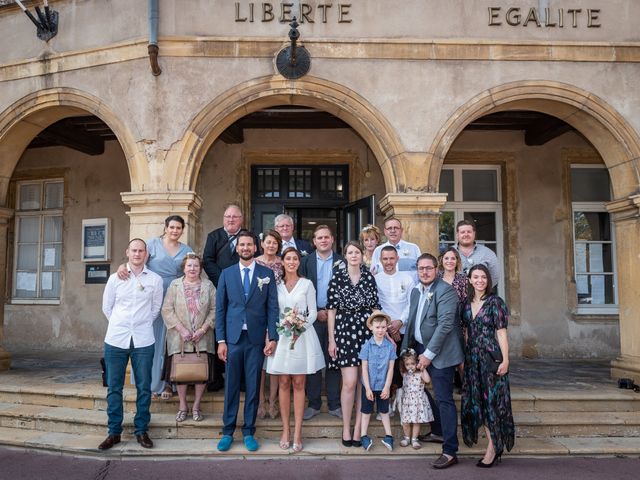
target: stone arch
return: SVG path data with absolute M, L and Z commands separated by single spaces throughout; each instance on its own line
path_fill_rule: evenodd
M 261 109 L 277 105 L 296 105 L 317 108 L 332 114 L 341 119 L 354 128 L 373 152 L 379 163 L 387 191 L 396 192 L 406 184 L 399 158 L 405 153 L 402 144 L 390 123 L 367 100 L 348 88 L 330 81 L 309 76 L 300 80 L 292 81 L 277 77 L 269 76 L 254 79 L 234 87 L 218 96 L 199 113 L 190 124 L 180 143 L 180 148 L 173 150 L 176 154 L 167 156 L 166 178 L 175 178 L 175 190 L 195 190 L 198 175 L 203 159 L 211 145 L 229 125 L 246 115 Z
M 9 181 L 18 162 L 24 151 L 35 136 L 50 125 L 66 117 L 90 113 L 102 119 L 114 132 L 125 155 L 128 167 L 132 189 L 137 185 L 142 185 L 149 176 L 144 153 L 136 149 L 136 143 L 126 126 L 101 99 L 82 91 L 61 87 L 34 92 L 20 99 L 0 113 L 0 170 L 0 205 L 5 205 Z
M 438 191 L 440 173 L 445 158 L 452 144 L 468 124 L 478 118 L 491 113 L 514 109 L 535 111 L 553 115 L 571 125 L 583 134 L 594 146 L 600 154 L 609 171 L 615 198 L 621 198 L 637 192 L 640 178 L 639 160 L 640 156 L 640 138 L 635 130 L 618 112 L 599 97 L 572 85 L 549 81 L 521 81 L 506 84 L 483 91 L 457 109 L 436 135 L 429 152 L 432 157 L 429 180 L 429 191 Z

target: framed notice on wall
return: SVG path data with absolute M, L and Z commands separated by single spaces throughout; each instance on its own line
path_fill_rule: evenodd
M 106 261 L 110 260 L 110 219 L 106 218 L 100 218 L 96 219 L 84 219 L 82 222 L 82 261 L 88 262 L 99 261 Z

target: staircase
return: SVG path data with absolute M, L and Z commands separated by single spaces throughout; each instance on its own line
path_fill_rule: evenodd
M 600 388 L 578 388 L 574 385 L 564 389 L 546 389 L 512 386 L 512 404 L 517 431 L 513 455 L 537 456 L 552 455 L 636 455 L 640 453 L 640 394 L 615 388 L 610 382 Z M 50 379 L 31 380 L 22 375 L 0 374 L 0 444 L 12 446 L 51 450 L 84 455 L 106 455 L 95 448 L 106 437 L 106 390 L 94 381 L 60 383 Z M 144 450 L 131 440 L 136 389 L 125 388 L 125 441 L 105 454 L 112 456 L 223 456 L 215 451 L 215 440 L 221 436 L 223 401 L 222 393 L 206 394 L 201 407 L 206 419 L 200 423 L 189 420 L 179 424 L 174 419 L 178 405 L 176 395 L 171 401 L 152 401 L 152 417 L 149 434 L 156 444 L 153 450 Z M 360 449 L 344 448 L 340 443 L 342 421 L 324 412 L 304 424 L 305 451 L 299 455 L 348 456 L 368 455 Z M 225 457 L 259 456 L 278 457 L 292 454 L 277 448 L 281 430 L 280 418 L 258 420 L 257 438 L 262 441 L 262 449 L 249 455 L 238 440 Z M 390 453 L 376 439 L 375 454 L 388 456 L 438 454 L 440 445 L 425 444 L 420 451 L 397 447 Z M 462 444 L 461 455 L 477 455 L 485 449 L 482 439 L 480 445 L 469 449 Z M 383 437 L 383 430 L 380 421 L 371 420 L 370 436 Z M 396 440 L 402 431 L 397 419 L 392 421 Z M 238 424 L 243 421 L 241 404 Z M 239 430 L 236 437 L 241 440 Z

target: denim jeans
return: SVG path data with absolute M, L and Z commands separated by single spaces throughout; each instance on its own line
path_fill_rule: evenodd
M 104 356 L 106 368 L 106 375 L 108 388 L 107 395 L 108 435 L 118 435 L 122 434 L 123 410 L 123 389 L 127 364 L 131 358 L 132 369 L 136 379 L 136 414 L 134 418 L 134 432 L 137 436 L 147 431 L 150 420 L 150 414 L 149 409 L 151 401 L 151 393 L 150 389 L 152 368 L 154 353 L 154 345 L 139 348 L 135 348 L 132 341 L 129 349 L 123 349 L 104 343 Z

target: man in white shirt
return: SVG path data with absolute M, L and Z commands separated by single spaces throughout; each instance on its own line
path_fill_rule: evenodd
M 371 269 L 372 274 L 376 274 L 382 271 L 383 267 L 380 261 L 380 256 L 382 248 L 386 246 L 392 246 L 397 250 L 399 259 L 397 266 L 398 271 L 407 271 L 412 272 L 415 277 L 416 266 L 416 262 L 421 253 L 420 249 L 416 244 L 402 240 L 403 228 L 399 219 L 391 217 L 385 220 L 384 228 L 384 232 L 387 239 L 387 242 L 376 247 L 372 256 Z
M 280 234 L 282 241 L 282 248 L 279 253 L 280 255 L 288 248 L 296 248 L 302 256 L 306 256 L 311 252 L 312 248 L 311 244 L 307 240 L 301 239 L 293 239 L 294 227 L 293 218 L 286 214 L 279 214 L 274 221 L 274 229 Z
M 409 305 L 411 292 L 416 282 L 413 274 L 405 271 L 398 271 L 397 266 L 399 258 L 397 251 L 393 246 L 388 245 L 381 248 L 380 261 L 384 269 L 374 277 L 377 285 L 378 296 L 382 311 L 391 318 L 391 323 L 388 329 L 388 333 L 396 343 L 398 356 L 401 351 L 401 345 L 405 329 L 404 322 L 409 313 Z M 402 379 L 399 369 L 399 361 L 394 368 L 393 383 L 394 387 L 402 387 Z
M 147 269 L 145 263 L 147 251 L 146 244 L 143 240 L 137 238 L 130 241 L 126 251 L 128 275 L 126 280 L 119 279 L 116 272 L 111 275 L 104 290 L 102 310 L 109 322 L 104 342 L 104 358 L 106 367 L 107 393 L 108 437 L 97 447 L 101 450 L 109 449 L 121 441 L 123 414 L 123 389 L 127 364 L 131 359 L 133 373 L 136 379 L 136 414 L 134 418 L 135 435 L 138 442 L 143 448 L 150 448 L 154 446 L 147 433 L 150 416 L 149 408 L 151 401 L 151 374 L 154 352 L 154 343 L 153 322 L 160 312 L 163 299 L 163 283 L 161 277 Z

